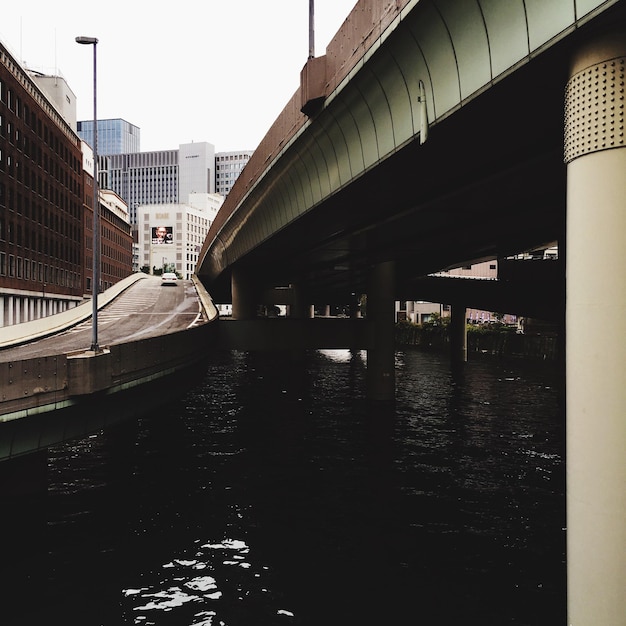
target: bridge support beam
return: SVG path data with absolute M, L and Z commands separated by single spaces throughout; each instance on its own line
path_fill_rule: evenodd
M 467 322 L 466 309 L 465 305 L 455 304 L 451 306 L 451 315 L 449 331 L 450 335 L 450 356 L 453 365 L 467 362 Z
M 299 319 L 310 319 L 314 317 L 314 306 L 308 302 L 306 296 L 306 291 L 302 285 L 293 284 L 291 285 L 292 297 L 292 303 L 287 308 L 288 314 L 287 312 L 288 317 Z
M 236 320 L 254 319 L 256 316 L 256 291 L 248 274 L 243 270 L 237 268 L 233 268 L 231 278 L 232 310 L 232 317 Z
M 624 81 L 626 62 L 626 30 L 621 30 L 590 42 L 576 52 L 567 89 L 566 110 L 565 158 L 567 165 L 567 291 L 566 315 L 567 463 L 568 624 L 575 626 L 608 626 L 625 623 L 626 603 L 624 584 L 626 577 L 626 443 L 626 386 L 623 379 L 626 366 L 626 147 L 624 136 Z
M 381 263 L 373 267 L 370 272 L 367 299 L 368 339 L 367 366 L 367 397 L 372 400 L 383 401 L 393 401 L 395 397 L 395 304 L 394 296 L 395 263 L 390 261 Z

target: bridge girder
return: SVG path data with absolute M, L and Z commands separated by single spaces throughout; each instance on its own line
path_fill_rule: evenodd
M 367 53 L 347 84 L 328 97 L 322 110 L 294 136 L 260 179 L 246 189 L 244 199 L 235 207 L 224 206 L 232 215 L 218 232 L 210 233 L 199 273 L 216 299 L 229 298 L 231 267 L 247 272 L 260 289 L 296 284 L 305 286 L 313 302 L 345 302 L 355 293 L 365 293 L 370 268 L 383 261 L 396 261 L 396 292 L 407 295 L 418 276 L 479 260 L 501 258 L 553 241 L 563 241 L 565 225 L 565 167 L 563 163 L 563 101 L 571 47 L 596 23 L 570 17 L 565 3 L 554 3 L 551 24 L 542 24 L 537 13 L 520 22 L 499 14 L 481 14 L 475 2 L 447 3 L 448 9 L 434 12 L 432 3 L 418 3 Z M 420 80 L 426 84 L 426 108 L 430 127 L 427 142 L 421 136 Z M 608 10 L 595 21 L 608 21 L 612 14 Z M 508 52 L 500 29 L 507 30 Z M 508 8 L 514 12 L 522 5 L 512 2 Z

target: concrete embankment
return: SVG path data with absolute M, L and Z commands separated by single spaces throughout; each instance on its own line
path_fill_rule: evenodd
M 31 453 L 72 438 L 82 436 L 123 420 L 156 409 L 183 390 L 203 369 L 201 365 L 210 347 L 216 343 L 217 311 L 201 284 L 195 284 L 206 322 L 179 332 L 111 345 L 98 351 L 83 351 L 0 363 L 0 461 Z M 48 317 L 45 326 L 62 330 L 83 320 L 82 312 L 73 310 L 52 322 Z M 22 328 L 12 333 L 12 345 L 51 331 L 32 323 L 28 329 Z M 107 291 L 106 303 L 110 301 L 142 275 L 135 275 L 113 292 Z M 9 343 L 8 331 L 3 338 Z

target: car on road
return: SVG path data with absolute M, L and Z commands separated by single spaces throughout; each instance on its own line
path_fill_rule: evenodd
M 178 279 L 176 274 L 171 272 L 167 272 L 162 274 L 161 280 L 161 284 L 164 285 L 172 285 L 176 286 L 177 284 Z

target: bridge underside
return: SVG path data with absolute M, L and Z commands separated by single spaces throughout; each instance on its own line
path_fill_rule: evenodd
M 567 51 L 563 45 L 534 60 L 512 76 L 491 87 L 481 96 L 431 128 L 427 143 L 412 142 L 356 180 L 255 248 L 235 265 L 260 289 L 293 284 L 303 287 L 311 302 L 346 303 L 354 293 L 365 293 L 370 268 L 380 262 L 396 260 L 396 289 L 399 299 L 425 299 L 419 278 L 430 273 L 484 259 L 500 258 L 556 241 L 564 242 L 565 214 L 565 166 L 563 162 L 563 94 L 567 76 Z M 225 272 L 207 287 L 216 301 L 230 301 L 230 271 Z

